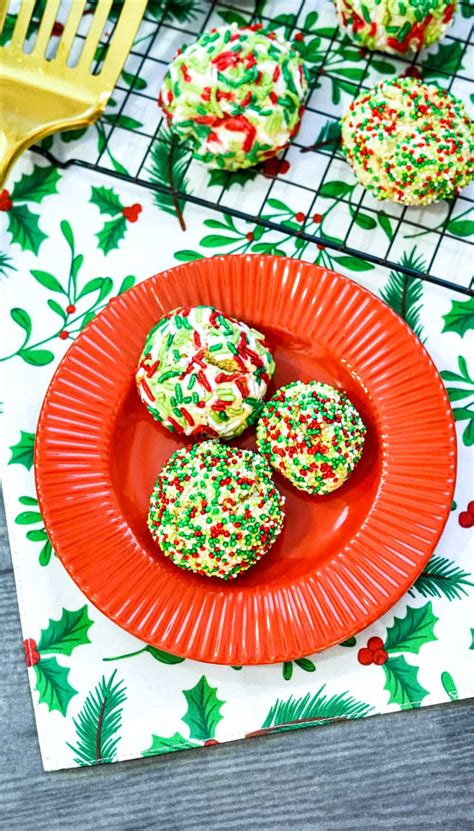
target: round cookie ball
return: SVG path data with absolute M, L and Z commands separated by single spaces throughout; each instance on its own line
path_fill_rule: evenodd
M 284 518 L 284 499 L 277 490 L 272 480 L 270 467 L 260 455 L 251 451 L 227 447 L 215 441 L 206 441 L 176 451 L 162 468 L 151 497 L 148 524 L 152 536 L 159 544 L 164 554 L 179 567 L 202 575 L 219 577 L 225 580 L 234 578 L 255 564 L 269 549 L 282 529 Z
M 139 395 L 153 417 L 170 430 L 186 436 L 207 436 L 229 439 L 239 435 L 249 425 L 255 422 L 275 367 L 272 355 L 261 333 L 209 306 L 190 306 L 179 308 L 162 317 L 148 334 L 136 375 L 136 379 Z
M 474 176 L 474 125 L 467 115 L 463 104 L 448 92 L 433 85 L 427 85 L 413 78 L 398 78 L 377 85 L 354 100 L 342 120 L 342 139 L 344 152 L 360 183 L 378 199 L 387 199 L 407 205 L 425 205 L 443 199 L 452 199 Z
M 201 35 L 196 42 L 184 47 L 176 56 L 170 65 L 160 93 L 160 102 L 167 116 L 170 127 L 183 140 L 192 139 L 195 157 L 211 166 L 231 170 L 249 167 L 276 154 L 288 144 L 298 131 L 308 86 L 302 61 L 290 44 L 274 32 L 264 33 L 260 24 L 239 29 L 236 23 Z
M 439 41 L 452 22 L 458 1 L 450 2 L 443 0 L 381 0 L 335 0 L 336 10 L 339 21 L 355 42 L 371 50 L 378 50 L 394 54 L 403 54 L 411 50 L 416 51 L 429 46 Z
M 307 383 L 297 381 L 280 388 L 270 401 L 266 403 L 257 427 L 257 444 L 259 450 L 269 463 L 299 489 L 314 495 L 328 494 L 343 485 L 361 457 L 366 429 L 357 411 L 345 394 L 328 385 L 314 381 Z

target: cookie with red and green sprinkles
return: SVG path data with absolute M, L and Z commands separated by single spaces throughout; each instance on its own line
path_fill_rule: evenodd
M 402 54 L 430 46 L 441 39 L 452 22 L 458 1 L 442 0 L 335 0 L 336 11 L 340 22 L 355 42 L 371 50 L 378 50 L 393 54 Z
M 451 199 L 472 180 L 474 173 L 474 124 L 468 116 L 462 102 L 445 90 L 409 77 L 386 81 L 361 94 L 352 102 L 342 120 L 342 143 L 344 152 L 360 183 L 381 200 L 386 199 L 408 205 L 425 205 L 444 199 Z
M 178 567 L 206 576 L 213 576 L 228 580 L 234 578 L 251 567 L 267 553 L 282 529 L 284 518 L 284 499 L 274 485 L 268 464 L 258 453 L 226 446 L 214 441 L 205 441 L 179 450 L 172 455 L 161 471 L 151 496 L 148 523 L 151 534 L 165 555 Z
M 206 436 L 227 439 L 237 436 L 256 421 L 275 366 L 272 354 L 262 333 L 210 306 L 188 306 L 179 308 L 163 316 L 148 334 L 136 375 L 136 382 L 140 397 L 153 417 L 171 431 L 188 436 Z
M 240 28 L 234 24 L 202 34 L 196 42 L 183 47 L 174 58 L 164 79 L 159 100 L 167 116 L 170 127 L 183 140 L 192 140 L 195 158 L 211 166 L 229 170 L 249 167 L 274 155 L 288 144 L 298 131 L 308 86 L 303 62 L 291 45 L 275 32 L 263 32 L 261 24 Z
M 289 480 L 295 487 L 314 495 L 322 495 L 330 493 L 343 485 L 361 458 L 366 430 L 359 413 L 345 394 L 326 384 L 315 381 L 307 383 L 297 381 L 282 387 L 265 405 L 257 426 L 257 444 L 260 452 L 274 468 Z

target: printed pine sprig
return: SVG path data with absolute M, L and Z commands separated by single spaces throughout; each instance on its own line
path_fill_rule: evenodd
M 76 253 L 74 235 L 71 226 L 67 220 L 63 220 L 60 225 L 61 231 L 70 253 L 70 264 L 68 274 L 60 278 L 47 271 L 33 269 L 31 274 L 35 280 L 53 295 L 47 302 L 47 306 L 60 320 L 59 324 L 52 325 L 53 332 L 39 341 L 33 341 L 33 325 L 30 315 L 24 308 L 13 308 L 9 314 L 22 332 L 23 341 L 13 353 L 0 358 L 0 363 L 17 357 L 33 366 L 43 366 L 52 362 L 56 356 L 51 350 L 42 348 L 57 339 L 64 340 L 71 339 L 81 331 L 106 304 L 106 299 L 112 293 L 113 281 L 110 277 L 95 277 L 82 284 L 79 278 L 84 261 L 84 255 Z M 128 275 L 122 282 L 117 294 L 122 293 L 134 285 L 135 277 Z
M 158 191 L 154 192 L 154 202 L 162 210 L 177 217 L 182 230 L 186 229 L 183 215 L 185 204 L 183 199 L 178 199 L 177 192 L 189 193 L 189 182 L 186 175 L 188 164 L 191 158 L 192 152 L 191 148 L 185 144 L 179 142 L 168 128 L 163 127 L 153 145 L 151 152 L 151 165 L 148 171 L 151 182 L 159 186 L 171 189 L 172 194 Z
M 391 271 L 386 284 L 380 291 L 380 296 L 407 323 L 420 340 L 423 335 L 423 327 L 420 320 L 423 298 L 423 280 L 408 276 L 402 272 Z M 426 265 L 422 256 L 416 255 L 416 246 L 408 253 L 404 252 L 400 261 L 401 265 L 414 269 L 422 274 L 426 272 Z
M 8 271 L 17 271 L 17 267 L 12 264 L 12 259 L 6 254 L 0 251 L 0 277 L 9 277 Z
M 343 692 L 337 695 L 327 696 L 324 684 L 313 696 L 309 693 L 300 698 L 277 699 L 268 712 L 261 729 L 246 735 L 251 737 L 272 732 L 280 732 L 341 721 L 365 717 L 373 712 L 374 707 L 356 699 L 348 692 Z
M 435 597 L 440 598 L 444 597 L 451 601 L 469 595 L 468 587 L 474 587 L 474 583 L 469 580 L 472 575 L 460 568 L 453 562 L 440 556 L 434 556 L 429 561 L 408 593 L 413 597 L 418 593 L 425 597 Z
M 104 675 L 97 686 L 87 696 L 79 714 L 73 721 L 76 732 L 76 744 L 66 743 L 75 755 L 74 762 L 80 766 L 86 766 L 106 764 L 116 761 L 117 757 L 117 746 L 120 740 L 120 732 L 122 721 L 123 705 L 127 698 L 125 684 L 121 681 L 115 682 L 116 672 L 115 670 L 107 681 Z
M 25 203 L 40 203 L 47 196 L 57 193 L 57 185 L 60 178 L 60 172 L 53 166 L 34 166 L 31 174 L 25 174 L 15 183 L 11 192 L 4 189 L 0 196 L 0 212 L 5 212 L 8 217 L 8 225 L 7 229 L 11 236 L 12 243 L 16 243 L 25 251 L 32 251 L 36 256 L 39 252 L 40 246 L 47 236 L 39 227 L 39 215 L 31 210 Z
M 210 686 L 205 676 L 202 676 L 196 685 L 188 690 L 182 690 L 187 703 L 187 710 L 182 720 L 189 729 L 189 739 L 178 732 L 170 737 L 163 737 L 159 735 L 153 735 L 150 747 L 142 752 L 143 756 L 159 755 L 171 751 L 188 749 L 217 743 L 215 736 L 216 728 L 223 717 L 220 711 L 225 702 L 219 699 L 217 695 L 217 689 Z
M 35 689 L 39 695 L 39 703 L 45 703 L 50 712 L 56 710 L 66 717 L 69 702 L 77 692 L 70 684 L 68 678 L 70 670 L 58 662 L 56 655 L 70 656 L 76 647 L 90 643 L 88 632 L 93 623 L 88 614 L 88 609 L 86 605 L 77 610 L 71 610 L 63 609 L 61 617 L 57 620 L 50 619 L 46 628 L 42 630 L 38 641 L 28 637 L 24 642 L 24 646 L 27 666 L 33 668 L 36 680 Z
M 127 228 L 127 223 L 134 223 L 138 220 L 139 216 L 142 211 L 142 206 L 138 203 L 128 206 L 123 205 L 120 198 L 113 188 L 108 188 L 103 187 L 92 187 L 91 193 L 90 202 L 98 207 L 101 214 L 112 216 L 114 218 L 106 222 L 101 230 L 96 235 L 99 241 L 99 248 L 106 254 L 118 247 L 120 242 L 125 236 Z
M 38 526 L 27 531 L 26 535 L 27 539 L 33 542 L 41 543 L 41 547 L 39 553 L 39 564 L 46 567 L 50 562 L 53 551 L 52 546 L 45 528 L 41 514 L 38 507 L 38 501 L 35 497 L 25 496 L 19 496 L 19 502 L 24 506 L 28 506 L 28 509 L 20 512 L 15 518 L 15 523 L 19 525 L 28 526 Z
M 444 381 L 453 382 L 456 386 L 447 386 L 446 390 L 452 405 L 456 402 L 462 401 L 461 406 L 453 406 L 453 413 L 455 421 L 467 421 L 467 424 L 463 432 L 462 437 L 463 442 L 466 446 L 470 446 L 474 445 L 474 381 L 469 373 L 466 359 L 462 356 L 458 356 L 458 364 L 459 372 L 448 370 L 441 371 L 440 375 Z
M 418 682 L 418 667 L 408 662 L 402 653 L 418 654 L 424 644 L 437 640 L 433 630 L 438 620 L 432 610 L 432 604 L 429 602 L 422 607 L 418 608 L 407 607 L 404 619 L 395 617 L 391 626 L 387 628 L 385 640 L 379 637 L 370 637 L 366 646 L 358 650 L 358 662 L 364 666 L 381 666 L 385 675 L 384 689 L 389 693 L 388 704 L 398 704 L 402 710 L 409 707 L 418 708 L 429 692 Z

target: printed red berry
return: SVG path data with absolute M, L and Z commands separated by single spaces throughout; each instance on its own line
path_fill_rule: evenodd
M 136 222 L 140 213 L 142 212 L 142 207 L 139 203 L 135 203 L 128 207 L 123 208 L 122 213 L 125 218 L 130 222 Z
M 458 519 L 459 523 L 462 528 L 468 528 L 474 526 L 474 515 L 468 511 L 464 511 L 459 514 Z
M 294 37 L 294 40 L 298 42 L 302 42 L 304 39 L 304 34 L 301 32 L 297 32 Z
M 217 740 L 213 739 L 209 739 L 204 742 L 204 746 L 208 746 L 220 744 L 219 743 Z
M 254 236 L 253 232 L 248 232 L 246 235 L 246 239 L 249 241 L 253 241 L 254 240 Z
M 367 647 L 373 652 L 377 650 L 383 649 L 384 644 L 381 638 L 379 637 L 372 637 L 368 640 Z
M 69 314 L 71 314 L 75 312 L 76 310 L 76 306 L 71 304 L 66 307 L 66 312 Z
M 317 213 L 315 213 L 312 218 L 314 223 L 319 224 L 322 220 L 323 218 L 321 214 Z
M 377 665 L 381 665 L 385 664 L 388 659 L 388 653 L 383 649 L 376 649 L 373 654 L 373 662 Z
M 366 666 L 371 664 L 374 662 L 374 658 L 373 654 L 371 650 L 367 648 L 361 648 L 358 653 L 358 660 L 362 665 Z
M 410 77 L 415 78 L 419 80 L 421 80 L 422 77 L 417 67 L 415 66 L 408 66 L 404 73 L 403 73 L 402 77 Z
M 305 221 L 306 217 L 304 213 L 303 212 L 299 212 L 295 214 L 295 217 L 294 217 L 297 222 L 302 223 Z
M 24 642 L 24 647 L 26 659 L 27 666 L 29 667 L 33 666 L 39 662 L 40 656 L 37 650 L 37 645 L 35 640 L 31 639 L 26 639 Z
M 281 160 L 275 157 L 273 157 L 265 161 L 263 165 L 263 174 L 268 177 L 274 177 L 278 175 L 283 175 L 289 171 L 290 167 L 290 163 L 286 160 Z
M 59 334 L 59 338 L 63 340 L 64 340 L 68 339 L 69 335 L 68 331 L 64 330 L 62 330 Z
M 322 251 L 325 250 L 325 246 L 321 244 L 317 244 L 317 248 Z
M 52 36 L 61 36 L 64 30 L 64 26 L 61 22 L 57 21 L 54 24 L 51 32 Z
M 8 190 L 3 189 L 0 195 L 0 211 L 6 211 L 4 212 L 10 211 L 13 206 Z
M 474 501 L 471 501 L 468 503 L 467 510 L 470 514 L 474 514 Z

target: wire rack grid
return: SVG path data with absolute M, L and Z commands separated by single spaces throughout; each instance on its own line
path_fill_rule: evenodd
M 98 143 L 59 141 L 36 149 L 59 166 L 78 165 L 133 182 L 169 197 L 168 209 L 175 210 L 183 226 L 182 207 L 189 202 L 300 240 L 305 243 L 387 267 L 472 296 L 473 280 L 470 273 L 472 246 L 464 232 L 466 219 L 474 207 L 474 186 L 467 187 L 454 201 L 421 208 L 409 208 L 393 203 L 380 203 L 357 184 L 341 152 L 337 135 L 337 121 L 351 100 L 375 82 L 394 75 L 415 74 L 441 85 L 466 101 L 473 100 L 469 69 L 473 59 L 473 28 L 458 11 L 456 24 L 440 45 L 408 58 L 357 49 L 337 26 L 332 3 L 301 0 L 292 4 L 281 0 L 241 0 L 232 4 L 218 0 L 151 1 L 104 121 L 99 123 Z M 180 147 L 181 163 L 177 180 L 172 175 L 175 145 L 157 103 L 157 95 L 168 66 L 178 47 L 195 39 L 203 31 L 229 22 L 258 23 L 282 33 L 298 47 L 310 70 L 310 87 L 301 129 L 293 144 L 269 167 L 268 163 L 245 173 L 211 172 L 193 159 L 191 148 Z M 423 271 L 400 258 L 407 240 L 422 238 L 425 263 Z M 153 171 L 157 152 L 168 157 L 168 182 Z M 290 217 L 268 208 L 280 204 L 293 205 L 299 208 Z M 104 50 L 113 37 L 113 23 L 104 35 Z M 115 22 L 119 17 L 121 2 L 116 2 Z M 98 69 L 104 53 L 96 55 Z M 372 234 L 376 227 L 385 233 Z

